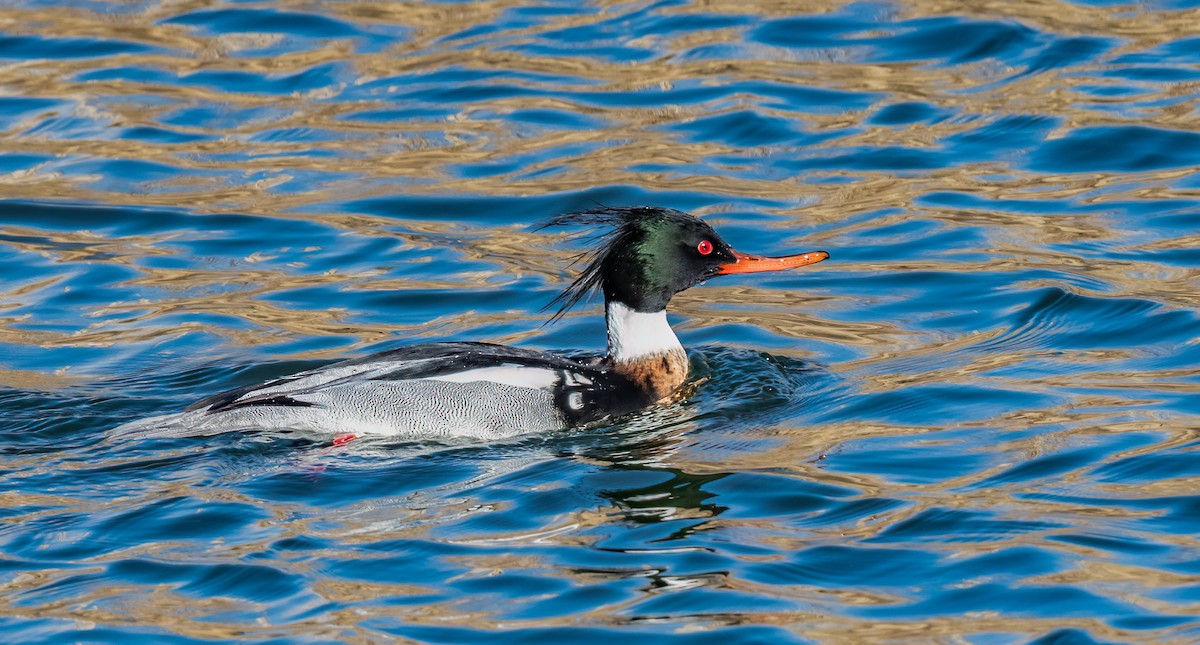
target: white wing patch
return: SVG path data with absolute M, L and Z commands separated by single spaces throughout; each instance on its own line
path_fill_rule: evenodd
M 567 405 L 573 410 L 578 411 L 583 409 L 584 405 L 584 401 L 583 394 L 578 391 L 573 391 L 568 394 L 567 399 Z
M 509 365 L 472 369 L 445 375 L 430 377 L 421 380 L 434 380 L 459 383 L 465 383 L 485 381 L 499 384 L 536 389 L 552 389 L 559 380 L 559 375 L 557 370 L 536 367 Z

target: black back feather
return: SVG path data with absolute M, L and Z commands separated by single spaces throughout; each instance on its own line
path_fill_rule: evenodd
M 691 216 L 676 210 L 657 207 L 602 207 L 555 216 L 538 226 L 535 230 L 542 230 L 551 227 L 577 225 L 612 228 L 588 239 L 589 243 L 599 245 L 594 252 L 580 254 L 573 259 L 572 266 L 586 260 L 586 265 L 572 283 L 542 309 L 559 308 L 547 323 L 560 319 L 569 310 L 592 293 L 602 288 L 605 261 L 615 249 L 628 245 L 646 226 L 655 222 L 671 219 L 691 219 Z

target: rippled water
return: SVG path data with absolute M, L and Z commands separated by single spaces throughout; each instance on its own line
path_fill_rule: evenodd
M 681 642 L 1200 642 L 1200 377 L 1200 117 L 1200 11 L 1187 2 L 858 3 L 700 2 L 68 2 L 17 0 L 0 9 L 0 482 L 0 627 L 12 641 L 608 642 L 616 635 L 652 635 Z M 177 410 L 201 396 L 372 350 L 420 341 L 474 339 L 564 351 L 599 350 L 605 340 L 597 304 L 546 327 L 542 309 L 566 283 L 577 244 L 534 223 L 595 204 L 657 204 L 700 213 L 743 251 L 772 254 L 824 247 L 833 259 L 797 273 L 723 278 L 677 296 L 671 313 L 697 374 L 684 401 L 601 427 L 494 444 L 330 443 L 249 436 L 120 442 L 103 433 L 127 419 Z

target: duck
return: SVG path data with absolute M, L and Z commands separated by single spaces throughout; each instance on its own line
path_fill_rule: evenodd
M 127 423 L 114 430 L 118 436 L 167 437 L 253 430 L 299 431 L 333 436 L 335 445 L 369 434 L 398 437 L 495 439 L 576 427 L 618 417 L 670 401 L 688 380 L 690 359 L 668 321 L 666 312 L 673 295 L 719 276 L 781 271 L 815 264 L 830 257 L 824 250 L 774 257 L 753 256 L 733 249 L 709 224 L 686 212 L 658 206 L 604 207 L 557 215 L 537 228 L 579 225 L 608 231 L 595 239 L 595 249 L 581 257 L 583 269 L 547 308 L 558 307 L 551 322 L 597 291 L 603 296 L 608 353 L 594 358 L 575 358 L 536 350 L 482 342 L 442 342 L 404 346 L 225 391 L 197 401 L 182 411 Z

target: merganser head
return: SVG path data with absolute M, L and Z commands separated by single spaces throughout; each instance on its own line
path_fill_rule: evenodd
M 830 256 L 824 250 L 779 257 L 760 257 L 737 252 L 710 226 L 694 216 L 677 210 L 657 207 L 624 207 L 620 208 L 602 208 L 557 216 L 542 227 L 575 224 L 611 226 L 613 230 L 600 238 L 600 248 L 591 255 L 587 265 L 573 283 L 552 302 L 561 306 L 554 318 L 558 318 L 596 287 L 603 291 L 606 302 L 619 302 L 636 311 L 647 313 L 663 311 L 673 295 L 698 283 L 719 275 L 785 270 L 819 262 Z

